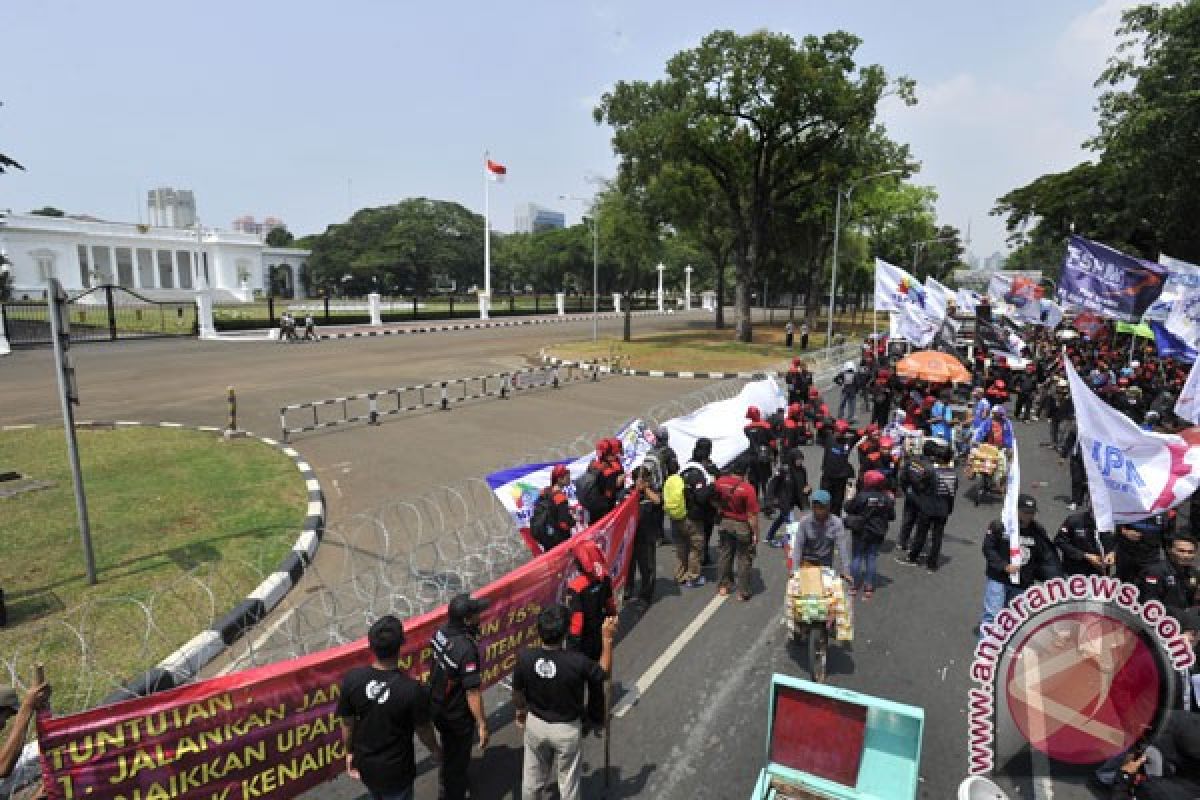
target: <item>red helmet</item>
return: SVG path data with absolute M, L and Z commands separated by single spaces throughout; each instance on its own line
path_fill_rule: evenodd
M 797 403 L 793 403 L 788 406 L 787 413 L 788 417 L 798 417 L 802 412 L 802 408 L 801 404 Z
M 1026 365 L 1026 371 L 1032 373 L 1036 371 L 1036 366 L 1032 363 Z
M 1127 387 L 1131 384 L 1127 377 L 1121 377 L 1118 381 L 1118 386 L 1123 387 Z
M 623 442 L 618 438 L 609 438 L 610 455 L 619 456 L 623 454 Z
M 569 476 L 569 470 L 564 464 L 558 464 L 553 467 L 551 474 L 551 481 L 556 484 L 563 476 Z
M 864 487 L 869 490 L 877 490 L 883 488 L 886 483 L 886 479 L 882 472 L 878 470 L 869 470 L 864 474 L 863 479 Z
M 795 367 L 800 367 L 801 365 L 801 359 L 797 357 L 792 359 L 792 366 Z
M 602 458 L 611 454 L 611 440 L 607 439 L 597 440 L 595 444 L 595 449 L 597 457 Z
M 608 576 L 608 569 L 605 556 L 594 540 L 590 538 L 577 537 L 573 552 L 581 572 L 597 579 L 602 579 Z
M 886 380 L 890 379 L 891 375 L 890 370 L 886 369 L 880 369 L 877 377 L 881 380 Z
M 850 431 L 850 423 L 844 419 L 837 419 L 834 426 L 837 433 L 841 434 Z
M 876 423 L 871 423 L 866 429 L 868 435 L 877 435 L 880 431 L 880 426 Z
M 808 393 L 808 397 L 811 399 L 815 399 L 819 397 L 819 390 L 815 387 L 810 387 Z
M 754 422 L 757 422 L 761 420 L 761 411 L 755 406 L 748 406 L 744 417 Z
M 1002 391 L 1006 389 L 1006 385 L 1005 380 L 999 379 L 995 381 L 993 388 L 997 390 Z
M 880 440 L 880 446 L 885 449 L 889 449 L 895 446 L 895 440 L 890 436 L 884 435 Z

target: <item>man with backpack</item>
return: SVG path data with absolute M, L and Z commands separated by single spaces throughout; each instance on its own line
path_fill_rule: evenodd
M 830 512 L 836 516 L 840 516 L 848 482 L 854 478 L 855 472 L 850 462 L 850 455 L 853 445 L 853 434 L 843 420 L 838 420 L 837 429 L 832 441 L 826 448 L 822 464 L 821 487 L 829 493 L 831 499 Z
M 729 594 L 735 581 L 734 564 L 736 558 L 736 584 L 739 601 L 749 601 L 749 576 L 758 542 L 759 529 L 757 492 L 748 480 L 752 467 L 750 459 L 743 458 L 734 462 L 729 472 L 715 480 L 714 493 L 720 516 L 718 527 L 720 540 L 720 554 L 718 564 L 718 594 L 725 596 Z
M 872 598 L 876 579 L 876 564 L 879 547 L 886 537 L 888 526 L 895 517 L 894 500 L 886 488 L 886 479 L 883 473 L 877 470 L 868 470 L 863 477 L 863 490 L 859 492 L 847 503 L 845 523 L 852 536 L 852 562 L 850 571 L 853 580 L 848 588 L 852 597 L 861 589 L 863 599 L 868 600 Z
M 589 465 L 585 473 L 576 480 L 576 498 L 588 513 L 589 522 L 596 522 L 612 511 L 623 472 L 611 439 L 603 439 L 596 442 L 596 457 Z
M 770 423 L 763 420 L 760 410 L 755 406 L 748 406 L 745 416 L 750 422 L 742 429 L 749 443 L 750 480 L 759 497 L 766 497 L 766 486 L 773 472 L 775 440 Z
M 614 601 L 611 578 L 605 556 L 596 542 L 589 538 L 583 538 L 574 545 L 574 560 L 579 573 L 568 583 L 564 603 L 570 615 L 566 643 L 568 649 L 575 650 L 594 660 L 599 660 L 602 647 L 602 629 L 606 619 L 617 615 L 617 609 Z
M 805 510 L 808 504 L 808 497 L 811 492 L 802 450 L 797 447 L 787 451 L 771 486 L 771 497 L 779 512 L 768 531 L 765 542 L 769 547 L 783 547 L 783 540 L 775 538 L 778 530 L 793 519 L 793 509 Z
M 545 552 L 570 539 L 575 525 L 575 521 L 570 509 L 566 488 L 570 481 L 570 473 L 566 465 L 554 465 L 551 474 L 551 484 L 540 492 L 534 506 L 530 522 L 530 534 Z
M 659 426 L 652 432 L 647 432 L 646 437 L 653 447 L 645 455 L 642 462 L 642 477 L 648 489 L 659 498 L 656 505 L 650 505 L 651 518 L 649 522 L 654 533 L 652 542 L 661 543 L 665 538 L 665 523 L 662 505 L 662 497 L 666 480 L 679 471 L 679 464 L 675 452 L 669 445 L 669 434 L 665 426 Z M 646 515 L 646 505 L 643 503 L 643 512 L 639 519 L 639 529 L 642 524 L 642 520 Z
M 925 490 L 932 477 L 933 465 L 922 455 L 910 455 L 905 449 L 905 454 L 897 470 L 897 484 L 904 497 L 901 525 L 899 529 L 896 557 L 897 563 L 908 564 L 907 553 L 912 533 L 919 520 L 920 510 L 920 502 L 916 496 Z
M 855 417 L 856 407 L 856 400 L 859 390 L 856 384 L 857 373 L 853 362 L 847 361 L 840 372 L 834 377 L 834 383 L 841 388 L 841 395 L 838 410 L 838 416 L 844 419 L 851 420 Z
M 676 574 L 677 581 L 680 585 L 695 588 L 705 585 L 705 578 L 701 573 L 703 556 L 706 549 L 705 525 L 711 513 L 712 499 L 712 479 L 704 462 L 711 453 L 711 441 L 705 438 L 698 439 L 693 451 L 693 459 L 681 468 L 680 475 L 683 485 L 683 493 L 686 506 L 686 514 L 681 527 L 676 529 L 675 541 L 679 564 Z
M 932 539 L 926 563 L 929 572 L 936 572 L 939 565 L 942 542 L 946 523 L 953 510 L 958 484 L 957 473 L 953 465 L 953 450 L 950 444 L 941 439 L 930 439 L 925 442 L 924 453 L 932 459 L 932 470 L 916 494 L 916 500 L 919 511 L 919 521 L 908 553 L 902 564 L 918 565 L 928 535 L 932 532 Z

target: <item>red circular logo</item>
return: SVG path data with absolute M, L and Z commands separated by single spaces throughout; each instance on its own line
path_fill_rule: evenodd
M 1089 611 L 1069 611 L 1040 622 L 1014 646 L 1004 686 L 1011 716 L 1019 730 L 1031 745 L 1053 759 L 1072 764 L 1095 764 L 1130 748 L 1155 721 L 1162 703 L 1160 690 L 1166 677 L 1152 646 L 1138 630 L 1110 615 Z

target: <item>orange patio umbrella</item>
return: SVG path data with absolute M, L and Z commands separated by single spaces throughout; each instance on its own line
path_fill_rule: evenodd
M 948 383 L 965 383 L 971 380 L 971 374 L 955 356 L 939 351 L 928 350 L 912 353 L 900 360 L 896 365 L 897 373 L 903 376 L 931 382 Z

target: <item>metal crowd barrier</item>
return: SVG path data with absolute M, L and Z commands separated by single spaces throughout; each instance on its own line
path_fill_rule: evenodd
M 392 388 L 357 394 L 284 406 L 280 408 L 281 439 L 288 443 L 290 435 L 361 422 L 378 426 L 382 417 L 432 408 L 448 411 L 451 405 L 475 399 L 492 398 L 506 399 L 518 392 L 547 387 L 558 389 L 561 385 L 584 380 L 597 381 L 603 373 L 597 365 L 585 369 L 568 365 L 535 367 L 417 385 Z M 311 423 L 289 427 L 289 413 L 312 411 Z M 321 409 L 333 407 L 338 416 L 322 418 Z

